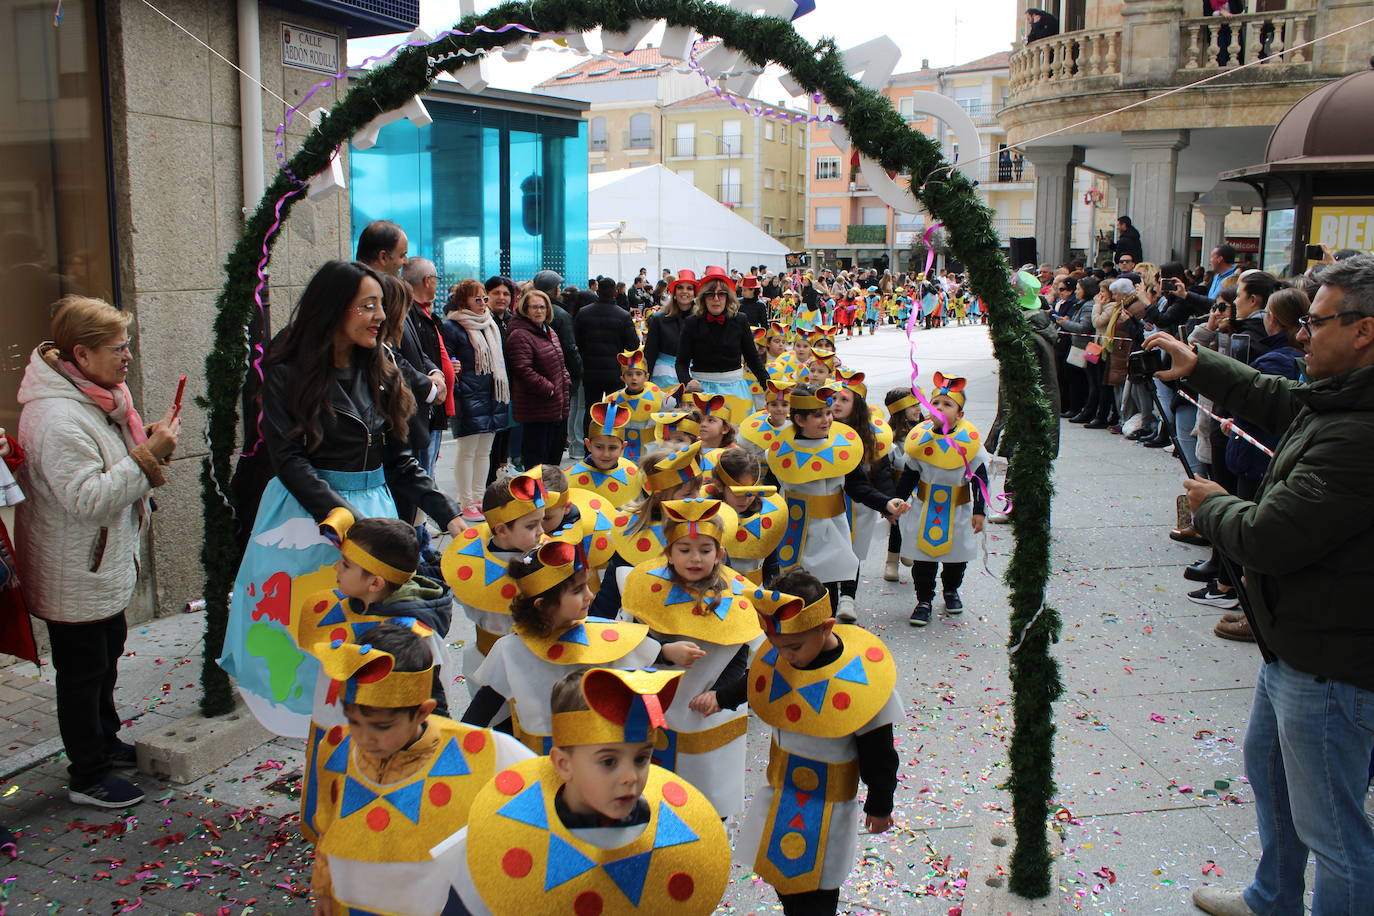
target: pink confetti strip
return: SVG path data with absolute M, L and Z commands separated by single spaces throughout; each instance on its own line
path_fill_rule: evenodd
M 819 116 L 799 113 L 787 113 L 767 105 L 751 105 L 744 101 L 739 96 L 719 85 L 705 70 L 700 64 L 698 58 L 699 48 L 706 39 L 698 38 L 689 50 L 688 65 L 691 70 L 697 73 L 706 85 L 716 96 L 729 104 L 734 108 L 755 118 L 764 118 L 793 123 L 837 123 L 837 119 L 832 115 Z M 818 92 L 812 95 L 813 102 L 820 103 L 823 99 Z

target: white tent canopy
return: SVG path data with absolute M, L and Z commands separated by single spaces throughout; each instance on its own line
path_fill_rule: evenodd
M 661 269 L 692 269 L 700 275 L 708 264 L 743 270 L 760 263 L 774 270 L 784 270 L 787 247 L 662 165 L 589 174 L 589 212 L 592 237 L 599 239 L 589 252 L 589 275 L 606 275 L 625 281 L 643 267 L 649 267 L 651 277 L 657 277 Z M 644 241 L 643 254 L 631 254 L 631 244 L 622 244 L 619 267 L 614 244 L 601 227 L 618 226 L 624 221 L 624 243 Z

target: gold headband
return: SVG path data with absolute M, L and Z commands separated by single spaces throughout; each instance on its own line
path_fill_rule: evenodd
M 752 595 L 761 626 L 767 635 L 792 635 L 808 631 L 820 626 L 833 617 L 831 601 L 828 591 L 811 604 L 805 604 L 802 598 L 774 590 L 759 589 Z
M 398 586 L 410 581 L 415 576 L 415 571 L 404 571 L 388 564 L 374 556 L 359 544 L 347 538 L 347 532 L 354 526 L 355 518 L 347 508 L 335 507 L 327 516 L 324 522 L 320 523 L 319 528 L 321 535 L 339 547 L 342 556 L 367 572 L 379 576 L 389 583 Z
M 701 472 L 699 457 L 701 446 L 699 440 L 679 450 L 661 461 L 655 469 L 651 471 L 646 468 L 643 475 L 643 486 L 646 492 L 655 493 L 687 482 L 699 476 Z
M 587 568 L 586 558 L 580 544 L 557 539 L 552 539 L 526 553 L 512 565 L 519 564 L 529 571 L 515 578 L 515 582 L 522 596 L 532 598 L 543 594 Z
M 690 411 L 683 409 L 660 411 L 651 413 L 651 417 L 656 425 L 656 438 L 661 441 L 668 430 L 678 430 L 697 437 L 700 432 L 700 423 L 690 418 Z
M 913 393 L 904 396 L 886 406 L 890 417 L 894 418 L 900 413 L 911 407 L 919 405 L 919 398 Z
M 484 516 L 489 525 L 507 524 L 536 510 L 546 506 L 545 492 L 542 480 L 542 466 L 537 466 L 509 479 L 508 492 L 513 500 L 503 505 L 483 512 Z
M 664 517 L 663 526 L 664 543 L 669 545 L 682 538 L 703 535 L 713 539 L 719 544 L 724 544 L 734 535 L 738 522 L 734 512 L 720 500 L 700 498 L 664 501 L 661 505 Z
M 656 729 L 665 727 L 664 711 L 672 704 L 683 672 L 660 670 L 631 670 L 592 668 L 583 675 L 581 687 L 589 709 L 552 714 L 552 742 L 555 747 L 646 742 L 654 739 Z
M 336 640 L 330 643 L 317 643 L 311 651 L 320 661 L 322 671 L 331 681 L 326 694 L 326 702 L 332 705 L 339 702 L 382 708 L 406 708 L 419 706 L 431 697 L 433 692 L 433 664 L 421 671 L 399 672 L 394 670 L 395 657 L 366 643 L 362 645 Z M 416 635 L 426 638 L 434 632 L 411 618 L 394 618 L 392 622 L 409 626 Z
M 627 371 L 636 370 L 648 372 L 649 368 L 642 348 L 632 350 L 622 351 L 617 355 L 622 374 Z
M 801 394 L 795 389 L 789 394 L 789 406 L 791 410 L 816 410 L 831 406 L 834 389 L 831 385 L 823 385 L 815 390 L 815 394 Z

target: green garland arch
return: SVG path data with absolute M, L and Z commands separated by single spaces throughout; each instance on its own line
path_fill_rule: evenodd
M 461 32 L 521 23 L 543 34 L 627 29 L 634 20 L 663 20 L 721 40 L 757 65 L 780 64 L 809 92 L 818 92 L 836 109 L 856 148 L 887 170 L 931 177 L 912 191 L 928 212 L 945 226 L 950 244 L 989 306 L 991 332 L 1007 405 L 1006 433 L 1018 445 L 1007 486 L 1017 497 L 1012 526 L 1015 544 L 1005 579 L 1010 591 L 1010 676 L 1014 694 L 1014 724 L 1009 756 L 1016 841 L 1010 861 L 1010 890 L 1031 899 L 1051 892 L 1051 857 L 1046 830 L 1053 787 L 1053 702 L 1062 692 L 1057 663 L 1048 650 L 1059 634 L 1059 616 L 1043 602 L 1050 569 L 1051 435 L 1054 418 L 1040 387 L 1028 329 L 1014 300 L 1005 259 L 988 210 L 975 195 L 973 182 L 947 166 L 935 141 L 910 129 L 885 97 L 850 78 L 831 39 L 811 46 L 784 19 L 759 17 L 701 0 L 535 0 L 504 4 L 458 23 Z M 380 112 L 393 110 L 426 89 L 434 72 L 428 59 L 454 52 L 490 50 L 527 37 L 520 31 L 444 37 L 426 46 L 405 48 L 388 64 L 366 74 L 326 115 L 274 178 L 225 263 L 226 282 L 217 299 L 213 348 L 206 358 L 207 395 L 199 402 L 207 409 L 210 450 L 201 471 L 205 529 L 202 563 L 205 571 L 207 615 L 202 680 L 202 710 L 208 717 L 228 713 L 235 704 L 231 684 L 216 662 L 223 645 L 236 564 L 233 509 L 222 493 L 231 474 L 248 349 L 245 331 L 254 317 L 257 262 L 275 244 L 281 226 L 273 227 L 279 200 L 282 225 L 299 196 L 283 197 L 299 187 L 291 176 L 313 176 L 328 166 L 331 155 Z M 470 60 L 457 55 L 438 65 L 437 70 L 452 71 Z

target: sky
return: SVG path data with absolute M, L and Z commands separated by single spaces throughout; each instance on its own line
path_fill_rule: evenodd
M 958 65 L 1009 48 L 1017 29 L 1015 0 L 816 0 L 816 9 L 793 22 L 798 31 L 812 43 L 824 37 L 834 37 L 840 50 L 888 33 L 904 52 L 896 72 L 917 70 L 925 58 L 936 68 Z M 535 84 L 576 63 L 581 59 L 565 52 L 541 51 L 537 45 L 525 62 L 515 65 L 494 56 L 491 65 L 491 85 L 498 88 L 527 91 Z M 451 27 L 462 15 L 459 0 L 420 0 L 420 27 L 432 35 Z M 381 36 L 349 41 L 349 63 L 354 66 L 370 55 L 384 53 L 405 36 Z M 783 98 L 775 81 L 765 74 L 753 95 L 770 100 Z M 475 0 L 478 12 L 497 5 L 493 0 Z M 647 39 L 657 44 L 658 32 Z

